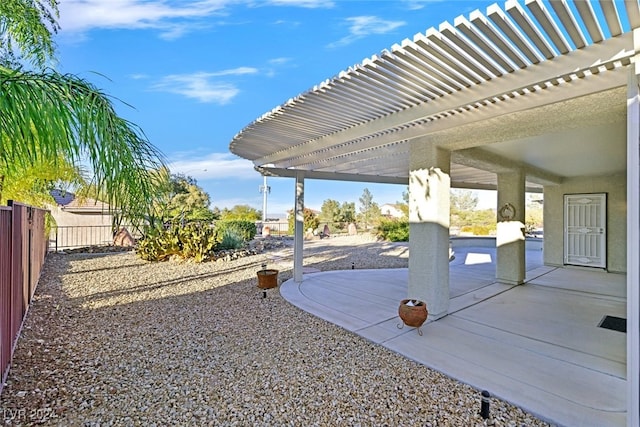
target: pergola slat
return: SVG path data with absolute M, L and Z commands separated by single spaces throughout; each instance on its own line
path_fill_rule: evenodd
M 526 0 L 525 4 L 545 31 L 559 52 L 563 54 L 568 53 L 571 49 L 567 41 L 555 22 L 543 4 L 540 0 Z
M 550 59 L 556 56 L 556 53 L 553 48 L 548 42 L 539 30 L 526 12 L 516 0 L 510 0 L 505 4 L 506 11 L 525 33 L 540 52 L 546 59 Z
M 493 22 L 517 47 L 526 57 L 530 62 L 535 64 L 539 63 L 542 59 L 540 55 L 535 48 L 526 37 L 525 38 L 512 22 L 505 13 L 495 4 L 487 8 L 487 15 Z
M 575 18 L 566 1 L 553 1 L 551 4 L 552 8 L 565 28 L 575 47 L 578 49 L 584 48 L 587 44 L 586 40 Z
M 436 88 L 439 95 L 443 95 L 465 87 L 470 87 L 474 82 L 467 78 L 438 58 L 422 48 L 414 42 L 410 40 L 404 40 L 401 48 L 394 47 L 394 53 L 400 62 L 407 62 L 420 71 L 422 76 L 427 80 L 432 87 Z
M 414 38 L 414 43 L 426 52 L 437 58 L 440 61 L 448 67 L 468 80 L 473 84 L 478 83 L 483 79 L 465 65 L 452 56 L 437 44 L 430 40 L 425 36 L 421 34 L 417 34 Z
M 339 77 L 328 84 L 333 90 L 329 92 L 335 93 L 338 96 L 347 97 L 351 99 L 356 99 L 360 101 L 362 105 L 367 107 L 371 111 L 379 116 L 391 113 L 387 107 L 380 105 L 380 101 L 376 93 L 375 96 L 369 93 L 369 91 L 358 88 L 350 79 L 348 75 L 341 73 Z
M 471 23 L 475 26 L 515 64 L 519 68 L 524 68 L 528 65 L 528 61 L 514 48 L 513 44 L 508 41 L 491 23 L 486 17 L 477 10 L 471 13 L 470 18 Z
M 612 36 L 619 36 L 622 32 L 622 27 L 620 22 L 619 17 L 615 3 L 611 0 L 600 0 L 599 2 L 605 18 L 607 25 Z
M 385 112 L 386 114 L 406 108 L 406 104 L 396 98 L 398 97 L 390 96 L 385 103 L 385 92 L 378 87 L 373 86 L 359 74 L 349 73 L 340 76 L 341 83 L 350 86 L 358 91 L 362 91 L 369 95 Z
M 504 74 L 504 70 L 489 56 L 481 49 L 480 49 L 464 36 L 458 29 L 446 22 L 440 26 L 440 31 L 460 49 L 475 60 L 484 66 L 493 76 L 498 77 Z
M 635 29 L 640 27 L 640 6 L 637 1 L 631 2 L 627 1 L 624 2 L 627 15 L 628 19 L 631 29 Z
M 463 16 L 459 16 L 454 21 L 454 26 L 477 46 L 481 49 L 508 73 L 512 72 L 518 67 L 485 36 Z
M 408 62 L 394 52 L 385 50 L 382 54 L 379 66 L 391 75 L 396 75 L 407 83 L 416 87 L 416 88 L 420 88 L 420 92 L 425 92 L 425 95 L 429 95 L 429 99 L 434 99 L 435 94 L 431 91 L 426 91 L 424 87 L 425 80 L 431 76 Z M 456 85 L 450 89 L 456 90 L 465 87 L 457 82 L 451 82 Z M 432 79 L 435 81 L 441 81 L 437 79 Z
M 583 22 L 591 38 L 593 43 L 598 43 L 604 40 L 604 35 L 601 27 L 595 14 L 592 6 L 590 2 L 584 2 L 580 1 L 574 3 Z
M 425 102 L 435 99 L 438 96 L 431 90 L 427 90 L 425 86 L 432 87 L 426 80 L 427 76 L 420 70 L 408 62 L 403 60 L 399 56 L 386 51 L 384 54 L 384 60 L 378 65 L 392 75 L 396 75 L 396 74 L 406 82 L 416 88 L 425 98 Z
M 371 71 L 370 77 L 384 85 L 395 93 L 402 93 L 409 102 L 409 99 L 414 106 L 426 100 L 418 87 L 415 87 L 411 84 L 407 84 L 403 77 L 385 72 L 383 61 L 374 62 L 370 61 L 365 61 L 362 66 Z M 395 87 L 395 91 L 391 89 Z
M 391 111 L 381 106 L 379 101 L 370 100 L 366 98 L 364 93 L 360 92 L 347 90 L 347 85 L 343 84 L 339 90 L 333 90 L 332 85 L 322 91 L 322 94 L 317 101 L 314 99 L 311 104 L 322 110 L 322 102 L 327 98 L 329 104 L 328 109 L 334 112 L 343 108 L 348 115 L 347 117 L 359 122 L 365 121 L 377 117 L 381 114 L 387 114 Z
M 483 66 L 472 58 L 468 56 L 461 50 L 442 33 L 432 28 L 427 30 L 426 37 L 431 43 L 439 48 L 444 52 L 446 52 L 453 61 L 454 67 L 464 70 L 470 70 L 475 79 L 475 83 L 491 78 L 492 74 Z

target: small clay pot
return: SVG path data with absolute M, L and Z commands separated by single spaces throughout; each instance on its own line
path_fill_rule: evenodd
M 274 269 L 264 269 L 257 272 L 258 282 L 258 287 L 262 289 L 268 289 L 277 287 L 277 279 L 279 271 Z
M 405 299 L 401 301 L 398 312 L 400 317 L 407 326 L 414 327 L 420 327 L 426 321 L 428 314 L 426 303 L 418 300 Z M 415 305 L 411 306 L 406 304 L 410 301 L 414 301 Z

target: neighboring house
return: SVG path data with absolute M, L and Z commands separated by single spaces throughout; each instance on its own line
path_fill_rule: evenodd
M 403 218 L 405 215 L 400 206 L 401 205 L 395 204 L 385 204 L 380 207 L 381 214 L 386 217 L 391 218 Z
M 230 143 L 231 152 L 250 161 L 265 175 L 295 178 L 296 210 L 303 209 L 305 179 L 321 179 L 409 185 L 410 254 L 408 291 L 411 297 L 429 301 L 429 315 L 434 320 L 446 315 L 450 306 L 448 257 L 450 188 L 497 189 L 496 280 L 517 286 L 525 280 L 525 192 L 544 192 L 544 264 L 551 266 L 591 267 L 626 274 L 627 370 L 627 425 L 640 425 L 640 112 L 640 6 L 636 0 L 622 2 L 509 0 L 503 8 L 492 4 L 484 15 L 478 10 L 407 39 L 295 97 L 246 126 Z M 293 278 L 298 282 L 303 281 L 302 230 L 297 226 Z
M 50 246 L 52 250 L 60 249 L 109 244 L 113 241 L 112 228 L 112 216 L 109 212 L 109 204 L 89 198 L 79 198 L 73 193 L 61 190 L 52 190 L 50 194 L 55 199 L 55 205 L 48 207 L 55 221 L 55 225 L 52 229 Z
M 288 234 L 288 215 L 284 214 L 280 215 L 272 215 L 265 220 L 267 221 L 256 221 L 257 233 L 261 235 L 284 235 Z

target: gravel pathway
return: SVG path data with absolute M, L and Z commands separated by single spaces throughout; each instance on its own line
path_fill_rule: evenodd
M 219 426 L 487 426 L 479 415 L 480 392 L 302 311 L 286 302 L 276 289 L 267 291 L 267 299 L 257 287 L 256 272 L 263 263 L 280 270 L 280 281 L 291 278 L 292 250 L 286 247 L 235 260 L 197 264 L 173 261 L 154 264 L 140 260 L 133 253 L 97 254 L 53 254 L 49 256 L 15 354 L 8 381 L 0 399 L 0 414 L 5 425 L 124 426 L 206 425 Z M 305 266 L 326 270 L 356 268 L 407 267 L 408 254 L 405 246 L 377 242 L 365 237 L 337 237 L 305 243 Z M 493 399 L 491 406 L 495 426 L 541 426 L 547 424 L 509 404 Z

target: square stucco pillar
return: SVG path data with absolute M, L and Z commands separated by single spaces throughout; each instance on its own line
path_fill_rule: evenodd
M 496 254 L 496 277 L 499 282 L 516 285 L 524 283 L 526 271 L 524 221 L 525 223 L 525 176 L 523 171 L 518 171 L 498 173 L 497 215 Z
M 294 230 L 294 265 L 293 278 L 295 282 L 300 283 L 303 279 L 303 248 L 304 226 L 304 173 L 300 171 L 296 173 L 295 182 L 295 208 L 294 213 L 295 217 Z
M 626 290 L 627 308 L 627 426 L 640 426 L 640 56 L 636 55 L 636 61 L 629 66 L 627 93 L 627 243 L 627 286 Z M 636 51 L 640 50 L 640 29 L 636 29 L 633 34 Z
M 450 152 L 418 140 L 411 143 L 411 155 L 409 181 L 409 209 L 410 237 L 408 298 L 426 301 L 430 319 L 434 320 L 446 316 L 449 306 L 449 235 L 450 213 Z

